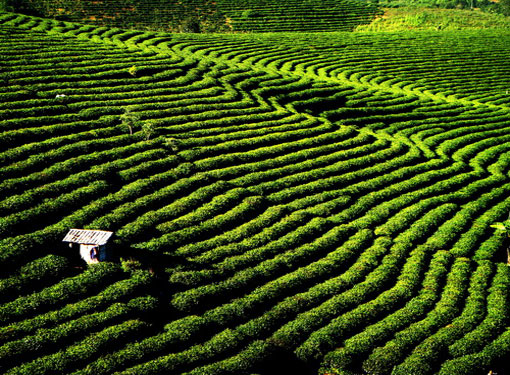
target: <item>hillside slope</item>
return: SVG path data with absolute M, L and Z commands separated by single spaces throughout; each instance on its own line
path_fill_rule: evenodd
M 0 132 L 0 260 L 2 267 L 0 283 L 0 369 L 7 374 L 246 374 L 360 372 L 383 374 L 477 374 L 496 369 L 510 353 L 510 268 L 504 264 L 505 239 L 488 226 L 506 218 L 510 209 L 509 193 L 510 105 L 506 89 L 510 85 L 509 32 L 358 34 L 178 35 L 99 28 L 4 13 L 0 17 L 1 90 Z M 106 263 L 83 270 L 60 242 L 71 226 L 115 230 L 118 251 L 148 264 L 154 273 Z M 137 128 L 132 136 L 120 119 L 127 109 L 152 126 L 152 133 Z
M 241 32 L 308 31 L 349 31 L 361 24 L 370 23 L 379 12 L 377 6 L 363 0 L 307 0 L 303 1 L 289 0 L 284 1 L 266 0 L 220 0 L 216 1 L 210 0 L 101 0 L 97 1 L 73 0 L 24 0 L 14 3 L 14 8 L 21 12 L 57 19 L 113 27 L 163 30 L 177 32 L 224 32 L 228 31 Z
M 356 31 L 385 32 L 390 32 L 414 30 L 432 30 L 436 31 L 443 30 L 488 29 L 508 29 L 510 26 L 510 17 L 495 13 L 491 13 L 479 10 L 455 9 L 447 9 L 420 7 L 403 7 L 399 8 L 383 8 L 383 13 L 375 19 L 369 24 L 360 25 L 356 27 Z
M 247 0 L 243 1 L 231 0 L 218 0 L 218 8 L 228 19 L 233 31 L 248 32 L 289 32 L 304 31 L 308 32 L 319 31 L 351 31 L 359 25 L 370 23 L 379 12 L 379 8 L 375 5 L 366 1 L 354 0 L 290 0 L 284 1 L 262 0 Z

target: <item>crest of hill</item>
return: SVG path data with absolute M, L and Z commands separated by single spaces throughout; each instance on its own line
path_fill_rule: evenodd
M 376 18 L 372 23 L 358 26 L 355 31 L 386 32 L 395 32 L 413 30 L 449 30 L 472 29 L 508 29 L 510 26 L 510 17 L 500 13 L 485 11 L 478 9 L 451 9 L 433 8 L 421 6 L 422 7 L 412 7 L 384 8 L 384 13 Z
M 187 0 L 183 1 L 173 0 L 97 0 L 93 1 L 59 0 L 3 0 L 5 9 L 17 12 L 62 20 L 114 27 L 159 30 L 178 32 L 270 32 L 293 31 L 350 31 L 359 25 L 369 23 L 381 12 L 376 4 L 361 0 L 288 0 L 284 1 L 266 0 Z

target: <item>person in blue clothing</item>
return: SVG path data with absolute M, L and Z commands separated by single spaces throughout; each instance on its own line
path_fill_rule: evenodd
M 94 247 L 92 247 L 90 251 L 90 258 L 93 260 L 98 259 L 98 247 L 96 246 Z

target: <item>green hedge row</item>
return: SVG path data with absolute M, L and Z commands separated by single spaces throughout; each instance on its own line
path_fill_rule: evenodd
M 504 331 L 509 318 L 509 314 L 505 306 L 508 302 L 509 297 L 506 291 L 509 284 L 508 269 L 502 264 L 500 264 L 491 286 L 488 290 L 489 294 L 487 297 L 487 312 L 484 320 L 476 327 L 449 347 L 449 354 L 453 357 L 460 357 L 472 354 L 481 350 L 489 342 Z
M 96 137 L 109 138 L 119 134 L 120 129 L 114 127 L 110 128 L 103 128 L 81 132 L 74 134 L 65 135 L 53 137 L 40 142 L 24 144 L 12 149 L 8 149 L 0 153 L 0 162 L 6 166 L 2 168 L 2 173 L 6 173 L 8 174 L 11 169 L 14 173 L 19 172 L 13 164 L 17 162 L 21 162 L 26 159 L 35 154 L 44 153 L 48 154 L 50 150 L 72 145 L 74 142 L 79 143 L 83 141 L 89 141 L 95 139 Z M 102 123 L 97 120 L 94 127 L 99 127 Z
M 368 230 L 356 236 L 350 244 L 339 249 L 310 267 L 304 267 L 262 286 L 248 295 L 208 311 L 202 316 L 190 315 L 170 323 L 166 327 L 166 333 L 148 338 L 138 343 L 130 344 L 124 349 L 106 356 L 76 374 L 98 373 L 102 374 L 111 372 L 115 369 L 123 368 L 124 364 L 136 363 L 148 352 L 164 352 L 165 348 L 170 348 L 179 343 L 187 343 L 201 332 L 209 330 L 214 327 L 215 331 L 222 326 L 233 320 L 244 320 L 249 318 L 255 308 L 269 299 L 279 299 L 279 292 L 282 286 L 290 287 L 297 282 L 306 282 L 311 273 L 326 275 L 330 274 L 329 270 L 333 266 L 341 266 L 344 261 L 356 255 L 360 248 L 373 237 Z M 239 326 L 235 330 L 229 330 L 221 332 L 205 345 L 196 345 L 183 352 L 168 356 L 158 358 L 153 367 L 147 364 L 138 366 L 128 371 L 139 373 L 158 371 L 167 371 L 183 363 L 198 362 L 202 359 L 213 356 L 220 351 L 239 346 L 246 342 L 249 337 L 257 337 L 274 328 L 289 315 L 306 308 L 306 304 L 313 304 L 325 294 L 334 294 L 334 287 L 325 288 L 314 286 L 309 291 L 304 293 L 302 298 L 288 297 L 280 304 L 265 313 L 261 317 Z M 347 233 L 346 229 L 337 228 L 330 233 L 329 240 L 338 241 L 338 237 Z M 363 262 L 370 268 L 373 260 L 366 258 Z M 352 277 L 358 277 L 358 272 L 353 272 Z M 258 359 L 249 357 L 244 361 Z M 336 286 L 341 288 L 346 285 Z
M 56 326 L 51 328 L 42 328 L 36 331 L 35 335 L 28 335 L 18 340 L 8 342 L 0 347 L 0 362 L 8 363 L 10 368 L 20 364 L 20 362 L 28 362 L 32 359 L 36 358 L 42 353 L 48 353 L 77 341 L 91 332 L 97 331 L 126 320 L 135 318 L 142 313 L 144 314 L 154 310 L 158 302 L 156 298 L 152 297 L 139 297 L 131 300 L 126 303 L 119 303 L 111 304 L 106 310 L 99 312 L 85 315 L 71 321 Z
M 290 211 L 280 206 L 273 206 L 264 210 L 260 215 L 245 223 L 241 223 L 235 227 L 211 238 L 181 246 L 176 250 L 176 254 L 188 257 L 190 259 L 201 264 L 208 264 L 220 261 L 230 254 L 240 254 L 249 249 L 248 244 L 256 237 L 258 238 L 257 242 L 253 241 L 253 243 L 262 244 L 262 239 L 261 232 L 278 232 L 274 225 L 280 221 L 285 216 L 289 214 Z
M 340 31 L 352 30 L 357 25 L 370 22 L 377 12 L 378 7 L 372 4 L 349 1 L 333 1 L 321 2 L 311 1 L 306 3 L 290 1 L 282 3 L 274 3 L 263 1 L 250 1 L 242 4 L 229 0 L 223 0 L 218 3 L 218 8 L 232 19 L 233 29 L 237 31 L 265 32 L 272 31 Z
M 78 188 L 71 192 L 51 199 L 47 199 L 40 204 L 32 208 L 7 216 L 0 224 L 0 233 L 4 238 L 26 233 L 40 228 L 41 224 L 48 224 L 48 220 L 44 223 L 40 221 L 42 217 L 52 218 L 46 215 L 54 215 L 54 217 L 59 217 L 70 211 L 72 211 L 105 194 L 109 189 L 109 184 L 105 181 L 101 180 L 93 182 L 86 186 Z
M 285 244 L 293 245 L 299 250 L 304 233 L 313 234 L 315 233 L 306 228 L 312 218 L 306 211 L 294 212 L 287 216 L 282 217 L 286 212 L 280 208 L 274 209 L 270 208 L 268 213 L 275 213 L 280 220 L 273 225 L 265 227 L 261 232 L 257 233 L 251 237 L 245 238 L 240 242 L 218 247 L 211 251 L 202 253 L 198 256 L 190 259 L 194 263 L 203 267 L 210 264 L 214 265 L 214 269 L 203 269 L 196 271 L 173 272 L 169 281 L 192 287 L 212 283 L 218 283 L 230 277 L 239 277 L 238 272 L 247 271 L 249 267 L 260 268 L 260 263 L 271 259 L 278 262 L 275 258 L 286 250 Z M 271 261 L 265 263 L 269 270 Z M 192 291 L 194 295 L 198 291 Z
M 38 330 L 62 324 L 68 321 L 104 310 L 109 306 L 118 303 L 124 303 L 136 296 L 146 294 L 148 288 L 152 287 L 153 278 L 149 272 L 145 271 L 135 271 L 130 278 L 114 281 L 107 285 L 102 284 L 100 289 L 96 290 L 97 294 L 89 296 L 83 296 L 80 300 L 68 303 L 60 308 L 49 312 L 43 312 L 30 318 L 11 323 L 0 328 L 0 342 L 3 344 L 10 341 L 17 340 L 22 340 L 23 337 L 36 334 Z
M 142 204 L 149 198 L 155 198 L 159 200 L 161 208 L 155 211 L 148 211 L 138 217 L 134 222 L 124 225 L 116 234 L 125 241 L 132 241 L 153 228 L 159 223 L 163 221 L 168 221 L 199 207 L 206 202 L 212 200 L 214 196 L 225 193 L 233 187 L 227 182 L 220 180 L 215 182 L 207 176 L 203 175 L 195 175 L 187 178 L 186 174 L 172 184 L 165 187 L 155 193 L 153 197 L 149 196 L 144 196 L 138 204 Z M 160 201 L 170 199 L 172 203 L 162 206 Z M 186 173 L 184 169 L 185 165 L 181 165 L 181 170 Z M 179 171 L 176 170 L 173 174 L 174 178 Z M 190 188 L 196 188 L 190 194 Z M 207 186 L 200 186 L 205 183 Z M 192 165 L 186 165 L 192 168 Z M 181 199 L 175 198 L 181 197 Z
M 310 309 L 301 315 L 294 321 L 280 329 L 274 338 L 285 346 L 296 347 L 302 344 L 300 351 L 304 356 L 306 350 L 314 348 L 311 341 L 305 341 L 310 334 L 317 336 L 320 334 L 311 334 L 315 331 L 340 315 L 340 312 L 345 312 L 359 304 L 387 285 L 398 274 L 396 270 L 412 243 L 408 239 L 412 236 L 419 236 L 425 227 L 435 224 L 434 212 L 423 218 L 420 223 L 414 225 L 400 235 L 401 241 L 392 246 L 392 241 L 385 237 L 381 237 L 378 246 L 374 246 L 372 254 L 368 249 L 364 252 L 362 258 L 367 257 L 368 264 L 371 269 L 380 264 L 377 268 L 364 279 L 364 274 L 357 275 L 359 269 L 354 264 L 346 274 L 336 278 L 341 282 L 348 275 L 348 280 L 353 278 L 352 289 L 340 294 L 333 296 L 327 301 L 316 308 Z M 382 260 L 376 261 L 382 254 L 386 254 L 391 246 L 391 253 L 385 256 Z M 324 345 L 331 345 L 335 341 L 319 341 Z M 303 358 L 307 360 L 313 359 L 308 356 Z M 370 302 L 366 307 L 370 308 Z M 314 350 L 320 350 L 316 346 Z
M 468 375 L 476 372 L 487 371 L 491 371 L 495 363 L 504 363 L 505 360 L 510 352 L 509 330 L 505 330 L 502 334 L 494 339 L 488 344 L 478 353 L 470 354 L 454 359 L 445 362 L 441 367 L 439 374 Z
M 249 178 L 255 182 L 259 180 L 269 180 L 276 176 L 280 176 L 286 171 L 290 173 L 310 169 L 316 162 L 320 167 L 334 162 L 342 152 L 349 153 L 350 149 L 358 146 L 365 146 L 363 150 L 356 150 L 360 153 L 367 153 L 374 149 L 373 145 L 366 144 L 371 138 L 367 136 L 357 135 L 352 129 L 344 128 L 334 132 L 325 132 L 298 140 L 272 145 L 263 145 L 255 149 L 227 151 L 229 145 L 237 141 L 231 141 L 217 147 L 213 146 L 197 150 L 187 150 L 179 154 L 185 159 L 193 161 L 198 168 L 220 177 L 224 174 L 228 176 L 239 177 L 232 181 L 237 184 L 243 184 L 245 179 Z M 316 125 L 315 121 L 304 120 L 305 126 Z M 327 154 L 337 151 L 335 155 L 331 156 Z
M 67 347 L 59 352 L 38 358 L 31 362 L 24 363 L 17 367 L 11 369 L 4 374 L 8 375 L 20 374 L 18 375 L 67 373 L 77 366 L 82 366 L 113 347 L 124 345 L 127 340 L 135 340 L 142 335 L 144 331 L 148 328 L 148 324 L 138 320 L 129 320 L 119 324 L 110 326 L 98 332 L 91 334 L 81 341 Z
M 330 225 L 325 219 L 319 218 L 314 218 L 306 225 L 287 235 L 268 244 L 268 246 L 279 250 L 270 252 L 278 254 L 274 258 L 265 260 L 253 267 L 244 269 L 238 272 L 228 279 L 205 285 L 199 287 L 175 294 L 172 299 L 172 306 L 183 311 L 189 311 L 194 307 L 199 305 L 203 308 L 212 302 L 216 302 L 220 298 L 231 298 L 234 293 L 261 283 L 273 275 L 277 275 L 290 270 L 301 264 L 304 259 L 308 259 L 311 251 L 321 252 L 320 248 L 303 245 L 304 240 L 310 240 L 319 236 L 330 229 Z M 287 250 L 293 248 L 293 253 Z
M 192 175 L 194 171 L 193 165 L 189 163 L 179 164 L 179 159 L 171 155 L 160 163 L 156 163 L 157 168 L 165 171 L 149 175 L 136 176 L 147 168 L 150 170 L 151 165 L 143 165 L 119 172 L 121 178 L 135 177 L 132 182 L 124 186 L 120 190 L 105 197 L 111 204 L 111 212 L 101 214 L 96 216 L 90 225 L 98 227 L 111 228 L 122 227 L 123 223 L 139 218 L 138 224 L 126 225 L 125 230 L 121 230 L 120 237 L 129 241 L 144 232 L 140 228 L 138 232 L 137 225 L 143 226 L 146 220 L 153 220 L 149 218 L 153 213 L 152 208 L 167 205 L 175 199 L 184 195 L 184 191 L 192 186 L 199 188 L 212 183 L 212 179 L 202 174 Z M 148 224 L 146 228 L 152 228 L 152 224 Z M 172 215 L 168 211 L 166 215 Z M 161 212 L 161 218 L 165 217 Z M 180 208 L 184 210 L 185 206 Z M 143 216 L 145 212 L 147 217 Z
M 481 239 L 488 237 L 491 233 L 490 228 L 490 224 L 505 216 L 508 209 L 508 204 L 504 201 L 508 193 L 508 189 L 505 185 L 504 187 L 492 187 L 489 193 L 482 194 L 480 198 L 465 205 L 462 212 L 461 210 L 458 215 L 472 215 L 471 222 L 464 222 L 465 227 L 471 225 L 467 231 L 461 235 L 457 243 L 450 249 L 453 253 L 459 256 L 468 256 L 479 255 L 472 251 L 478 249 Z M 478 214 L 482 216 L 474 218 Z
M 29 295 L 23 296 L 0 306 L 0 321 L 3 324 L 26 319 L 33 315 L 52 308 L 58 308 L 72 301 L 78 297 L 83 298 L 84 295 L 91 294 L 96 291 L 96 288 L 120 279 L 122 275 L 120 267 L 110 263 L 96 264 L 77 276 L 65 279 L 54 285 Z
M 197 208 L 193 211 L 157 225 L 156 229 L 163 233 L 169 233 L 178 231 L 187 228 L 200 225 L 204 225 L 209 220 L 218 220 L 218 216 L 224 214 L 227 212 L 240 206 L 246 198 L 247 190 L 240 188 L 237 188 L 227 191 L 223 194 L 213 197 L 210 202 L 204 204 Z
M 393 370 L 396 373 L 411 373 L 414 371 L 418 371 L 422 373 L 436 373 L 438 364 L 442 362 L 441 355 L 445 355 L 449 345 L 478 325 L 483 318 L 487 307 L 486 302 L 487 293 L 490 279 L 493 273 L 493 265 L 487 261 L 479 264 L 477 268 L 473 273 L 471 278 L 469 292 L 466 302 L 461 314 L 449 324 L 440 328 L 437 332 L 423 340 L 402 363 Z
M 307 340 L 302 343 L 296 350 L 297 355 L 302 359 L 306 361 L 319 361 L 324 355 L 330 351 L 347 336 L 351 335 L 354 328 L 359 329 L 359 326 L 369 323 L 373 323 L 375 319 L 379 319 L 390 313 L 413 295 L 413 291 L 417 289 L 420 283 L 425 265 L 425 258 L 428 248 L 418 247 L 415 252 L 409 253 L 409 262 L 406 262 L 396 282 L 395 286 L 388 290 L 381 293 L 367 303 L 361 304 L 367 297 L 358 299 L 361 305 L 350 311 L 347 311 L 339 317 L 334 319 L 324 327 L 314 331 Z M 368 278 L 366 283 L 361 283 L 360 287 L 364 284 L 369 285 L 373 278 L 378 279 L 380 286 L 386 285 L 380 278 L 384 279 L 385 272 L 391 274 L 389 270 L 384 270 L 385 266 L 384 261 L 380 269 Z M 369 289 L 363 294 L 370 293 Z
M 450 156 L 463 147 L 477 147 L 472 145 L 478 141 L 484 141 L 490 138 L 505 136 L 509 133 L 507 129 L 497 129 L 492 130 L 485 125 L 480 125 L 476 126 L 471 126 L 467 128 L 460 128 L 453 139 L 452 134 L 447 134 L 450 138 L 438 145 L 432 144 L 432 136 L 427 141 L 429 147 L 436 147 L 438 153 L 444 155 Z M 499 125 L 504 127 L 504 122 L 500 122 Z M 506 137 L 501 140 L 504 141 Z
M 132 137 L 128 135 L 121 135 L 105 139 L 92 141 L 88 140 L 65 146 L 55 150 L 36 154 L 24 160 L 19 167 L 11 168 L 6 168 L 5 177 L 7 177 L 2 184 L 2 191 L 8 192 L 10 190 L 26 190 L 42 182 L 47 183 L 53 180 L 65 178 L 68 174 L 82 172 L 85 168 L 90 168 L 98 164 L 116 161 L 120 159 L 130 157 L 136 154 L 154 149 L 155 145 L 159 146 L 158 142 L 140 142 L 139 137 Z M 25 175 L 21 177 L 8 178 L 10 172 L 15 175 L 19 175 L 21 171 L 25 171 Z M 53 164 L 48 167 L 43 161 Z
M 471 272 L 471 265 L 469 259 L 463 258 L 457 258 L 449 272 L 446 284 L 441 294 L 441 298 L 433 309 L 427 315 L 424 319 L 417 321 L 395 334 L 394 338 L 389 341 L 383 346 L 376 348 L 363 363 L 363 369 L 368 372 L 374 372 L 382 374 L 386 374 L 395 371 L 408 374 L 414 364 L 410 359 L 410 367 L 407 369 L 405 364 L 399 365 L 407 353 L 420 342 L 430 336 L 440 328 L 452 322 L 462 309 L 467 290 L 467 281 Z
M 384 176 L 388 182 L 396 182 L 388 186 L 384 184 L 380 186 L 378 191 L 360 198 L 357 203 L 342 213 L 342 217 L 348 217 L 352 219 L 356 212 L 365 214 L 353 222 L 361 226 L 382 225 L 376 230 L 382 234 L 389 234 L 405 223 L 401 220 L 410 221 L 413 215 L 408 210 L 404 212 L 399 210 L 412 205 L 417 208 L 428 203 L 422 199 L 429 197 L 436 197 L 438 201 L 448 203 L 452 200 L 448 193 L 474 177 L 468 174 L 455 174 L 464 169 L 462 165 L 449 166 L 448 163 L 436 159 L 410 167 L 403 167 Z M 370 180 L 375 185 L 381 178 Z M 394 181 L 390 181 L 392 177 L 396 177 Z M 403 176 L 410 176 L 403 180 Z M 440 169 L 437 167 L 446 167 Z
M 162 236 L 144 243 L 135 245 L 138 248 L 144 248 L 150 251 L 157 251 L 173 253 L 175 248 L 191 241 L 196 241 L 197 238 L 207 238 L 216 234 L 220 234 L 227 228 L 233 227 L 237 224 L 245 222 L 261 211 L 265 206 L 266 203 L 263 197 L 257 196 L 243 198 L 242 202 L 228 211 L 203 221 L 198 225 L 194 226 L 190 226 L 173 231 L 167 230 L 165 224 L 158 225 L 157 229 L 162 231 Z M 172 223 L 169 223 L 170 228 Z
M 16 146 L 23 146 L 26 141 L 33 142 L 44 141 L 51 137 L 69 136 L 74 134 L 92 130 L 97 127 L 102 128 L 113 126 L 118 124 L 118 117 L 113 116 L 100 118 L 100 121 L 84 121 L 75 114 L 66 114 L 50 117 L 43 117 L 27 118 L 12 120 L 8 120 L 3 123 L 10 127 L 14 127 L 19 130 L 3 132 L 0 140 L 1 144 L 11 147 Z M 122 134 L 125 130 L 121 132 L 118 127 L 116 135 Z
M 276 240 L 291 233 L 309 221 L 310 217 L 302 213 L 293 213 L 289 215 L 289 211 L 281 207 L 270 207 L 250 222 L 236 227 L 232 232 L 236 234 L 240 231 L 249 230 L 248 235 L 231 240 L 231 233 L 224 233 L 206 240 L 179 247 L 175 255 L 185 256 L 192 262 L 202 267 L 214 265 L 221 265 L 225 276 L 231 273 L 240 265 L 261 260 L 265 250 L 276 249 L 266 245 Z M 185 270 L 170 271 L 170 282 L 190 286 L 195 286 L 218 275 L 217 271 L 211 269 Z M 205 243 L 212 248 L 201 247 Z M 224 241 L 228 243 L 221 244 Z
M 269 136 L 270 134 L 297 131 L 301 130 L 304 132 L 317 126 L 317 121 L 303 118 L 298 119 L 294 118 L 294 120 L 299 120 L 288 124 L 283 124 L 277 127 L 260 127 L 257 129 L 243 129 L 233 132 L 226 132 L 223 134 L 215 134 L 209 135 L 207 130 L 202 130 L 200 138 L 189 138 L 182 141 L 182 145 L 187 148 L 192 147 L 200 147 L 204 149 L 196 150 L 187 150 L 183 152 L 185 156 L 191 155 L 198 157 L 214 152 L 214 150 L 203 150 L 206 148 L 215 146 L 225 142 L 233 141 L 242 142 L 246 140 L 255 139 L 261 136 Z M 199 162 L 202 169 L 206 170 L 210 164 L 211 168 L 219 167 L 211 163 L 221 160 L 225 160 L 225 156 L 220 151 L 219 155 L 214 155 L 210 161 L 208 159 L 197 161 L 197 167 Z M 215 133 L 219 131 L 215 129 L 210 133 Z M 265 125 L 271 125 L 267 122 L 264 122 Z M 196 135 L 195 131 L 192 135 Z
M 0 300 L 3 302 L 13 298 L 14 296 L 29 293 L 59 278 L 63 277 L 69 273 L 69 261 L 64 257 L 50 254 L 30 262 L 17 269 L 15 273 L 11 274 L 8 278 L 0 279 Z
M 323 368 L 328 368 L 349 369 L 355 363 L 360 361 L 370 353 L 375 347 L 380 345 L 390 338 L 397 332 L 411 323 L 424 316 L 433 306 L 439 297 L 439 291 L 448 272 L 449 265 L 452 261 L 449 253 L 445 251 L 439 251 L 434 254 L 424 278 L 423 282 L 417 295 L 410 300 L 401 308 L 381 319 L 377 322 L 368 326 L 362 331 L 344 340 L 342 347 L 334 350 L 325 355 L 322 364 Z M 421 258 L 422 264 L 424 260 L 421 254 Z
M 288 315 L 293 316 L 295 312 L 305 308 L 308 303 L 318 303 L 314 300 L 327 293 L 334 293 L 331 289 L 313 287 L 309 293 L 303 293 L 303 298 L 289 297 L 259 317 L 237 327 L 234 332 L 225 331 L 213 337 L 211 341 L 208 341 L 206 346 L 196 346 L 189 349 L 187 356 L 197 360 L 202 357 L 208 357 L 215 354 L 209 348 L 212 343 L 218 345 L 216 339 L 223 338 L 225 333 L 237 340 L 226 338 L 221 350 L 228 350 L 231 345 L 244 345 L 242 339 L 259 337 L 269 330 L 277 328 Z M 292 279 L 305 277 L 310 271 L 328 274 L 327 266 L 337 263 L 341 264 L 348 254 L 342 249 L 311 267 L 305 267 L 285 276 L 281 281 L 275 281 L 261 287 L 259 293 L 241 298 L 245 301 L 242 305 L 237 300 L 205 314 L 203 318 L 196 318 L 196 323 L 188 322 L 194 327 L 205 318 L 221 319 L 223 322 L 227 307 L 235 316 L 242 316 L 243 310 L 247 312 L 256 300 L 269 292 L 266 298 L 271 296 L 275 297 L 279 294 L 278 290 L 284 285 L 288 285 Z M 169 369 L 165 366 L 174 366 L 180 360 L 174 356 L 162 357 L 156 364 L 159 369 Z M 171 332 L 175 332 L 173 324 L 167 327 Z M 146 367 L 139 366 L 135 369 L 142 372 Z M 337 238 L 338 234 L 331 233 L 331 239 Z M 190 326 L 185 330 L 190 333 Z M 225 363 L 212 366 L 223 366 Z M 225 347 L 227 340 L 230 345 Z M 207 371 L 212 367 L 207 366 Z M 353 271 L 353 275 L 358 274 Z M 267 291 L 261 294 L 263 290 Z
M 341 160 L 328 166 L 283 177 L 261 182 L 251 188 L 255 192 L 268 195 L 268 198 L 275 202 L 288 201 L 294 196 L 299 197 L 313 193 L 318 190 L 329 190 L 340 187 L 346 187 L 350 184 L 354 185 L 361 180 L 367 180 L 397 166 L 402 166 L 414 159 L 412 154 L 405 154 L 407 146 L 397 143 L 390 145 L 383 139 L 374 146 L 368 145 L 364 146 L 369 153 L 373 149 L 375 152 L 360 156 L 347 160 Z M 234 181 L 238 184 L 241 180 L 243 184 L 258 182 L 257 173 L 252 173 Z M 356 188 L 352 186 L 343 190 L 345 194 L 358 194 Z M 373 166 L 378 163 L 378 170 Z
M 0 202 L 0 210 L 5 215 L 22 211 L 34 206 L 48 198 L 59 196 L 79 188 L 98 180 L 103 180 L 114 179 L 117 175 L 124 184 L 133 181 L 132 175 L 137 176 L 131 171 L 134 169 L 146 172 L 156 172 L 161 169 L 161 165 L 166 166 L 168 151 L 161 149 L 152 149 L 116 160 L 95 165 L 90 168 L 85 167 L 83 171 L 71 174 L 70 176 L 61 178 L 54 182 L 50 182 L 32 189 L 27 189 L 23 193 L 10 196 Z M 52 177 L 51 174 L 58 168 L 41 170 L 40 175 L 46 172 L 49 174 L 48 179 Z M 7 182 L 2 186 L 8 187 Z M 128 168 L 131 173 L 127 172 Z

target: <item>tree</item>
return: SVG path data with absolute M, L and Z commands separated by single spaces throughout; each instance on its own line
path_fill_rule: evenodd
M 510 16 L 510 0 L 500 0 L 499 3 L 498 2 L 501 12 L 502 13 L 507 16 Z
M 120 117 L 121 120 L 123 125 L 127 127 L 129 130 L 130 135 L 134 134 L 133 133 L 133 129 L 137 128 L 140 124 L 140 117 L 138 114 L 131 112 L 131 108 L 125 108 L 125 112 Z
M 128 72 L 131 76 L 136 77 L 138 70 L 137 66 L 134 65 L 132 66 L 128 69 Z
M 175 138 L 171 137 L 166 139 L 166 144 L 165 144 L 172 152 L 177 153 L 179 150 L 180 145 L 180 141 Z
M 185 33 L 200 33 L 200 23 L 197 17 L 195 16 L 196 17 L 191 16 L 183 20 L 181 26 L 181 31 Z
M 509 219 L 503 222 L 497 222 L 491 225 L 489 226 L 493 228 L 494 228 L 501 233 L 505 233 L 508 238 L 510 238 L 510 217 Z M 508 246 L 506 250 L 507 256 L 507 264 L 510 265 L 510 249 Z
M 142 132 L 144 133 L 146 140 L 149 140 L 150 136 L 155 132 L 156 128 L 154 122 L 150 121 L 145 121 L 142 125 Z
M 11 1 L 7 0 L 0 0 L 0 11 L 7 12 L 13 12 L 15 11 L 11 4 Z

